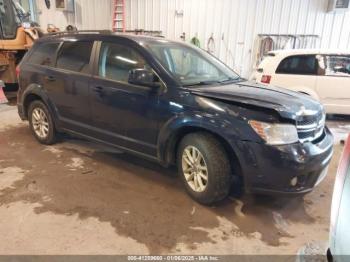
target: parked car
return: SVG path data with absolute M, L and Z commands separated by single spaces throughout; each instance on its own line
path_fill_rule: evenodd
M 350 135 L 349 135 L 343 151 L 337 172 L 333 195 L 331 213 L 330 242 L 330 247 L 328 251 L 328 261 L 337 261 L 341 262 L 349 261 L 350 253 L 349 245 L 350 241 Z
M 272 89 L 245 81 L 225 65 L 206 52 L 192 45 L 153 37 L 100 33 L 78 33 L 72 34 L 59 34 L 40 39 L 25 57 L 18 70 L 19 78 L 18 109 L 20 118 L 29 120 L 30 127 L 37 140 L 45 145 L 56 142 L 57 132 L 67 132 L 109 145 L 157 162 L 165 166 L 176 164 L 189 194 L 200 203 L 209 204 L 221 200 L 228 195 L 233 182 L 242 179 L 247 192 L 274 194 L 306 194 L 325 177 L 332 154 L 333 139 L 325 123 L 325 114 L 322 105 L 308 96 L 286 90 Z
M 252 78 L 258 82 L 266 84 L 270 84 L 288 89 L 309 95 L 323 104 L 327 113 L 332 114 L 345 114 L 350 115 L 350 51 L 310 50 L 302 50 L 282 50 L 270 52 L 258 67 L 257 71 L 253 74 Z

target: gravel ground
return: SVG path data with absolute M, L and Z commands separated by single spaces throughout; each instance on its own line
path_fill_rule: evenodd
M 322 253 L 328 238 L 330 207 L 334 178 L 342 146 L 339 142 L 350 129 L 350 120 L 338 119 L 328 122 L 336 135 L 335 153 L 327 177 L 314 191 L 303 198 L 285 199 L 246 195 L 237 200 L 232 196 L 222 204 L 212 207 L 205 207 L 196 203 L 187 196 L 174 170 L 164 168 L 141 159 L 104 148 L 86 141 L 66 137 L 59 143 L 53 146 L 43 146 L 36 142 L 29 131 L 28 123 L 20 121 L 14 106 L 0 105 L 0 254 L 295 254 L 300 250 L 305 250 L 309 246 Z

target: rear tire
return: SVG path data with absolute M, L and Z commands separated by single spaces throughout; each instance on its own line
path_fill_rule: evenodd
M 177 153 L 177 160 L 178 170 L 188 193 L 192 198 L 202 204 L 209 205 L 219 201 L 228 196 L 232 181 L 231 168 L 227 153 L 221 143 L 213 136 L 204 132 L 199 132 L 197 133 L 192 133 L 185 136 L 180 143 Z
M 54 144 L 56 141 L 56 133 L 53 120 L 47 107 L 43 102 L 39 100 L 35 100 L 29 105 L 28 116 L 30 128 L 34 136 L 40 143 L 48 145 Z

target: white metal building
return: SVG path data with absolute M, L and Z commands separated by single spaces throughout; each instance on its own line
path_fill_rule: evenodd
M 201 47 L 207 49 L 208 39 L 212 36 L 214 40 L 211 44 L 211 48 L 218 57 L 245 77 L 249 75 L 256 62 L 256 53 L 258 34 L 309 35 L 316 35 L 312 42 L 300 43 L 296 47 L 329 48 L 350 49 L 350 11 L 338 11 L 328 12 L 328 7 L 330 0 L 126 0 L 126 29 L 160 30 L 166 38 L 181 40 L 180 36 L 184 33 L 188 43 L 195 35 L 200 41 Z M 79 29 L 112 29 L 112 0 L 76 0 L 72 2 L 74 6 L 70 12 L 55 10 L 54 2 L 48 11 L 43 0 L 36 0 L 36 18 L 44 29 L 50 23 L 63 29 L 69 24 L 73 24 Z

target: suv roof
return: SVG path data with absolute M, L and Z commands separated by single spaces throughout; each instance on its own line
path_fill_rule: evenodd
M 144 35 L 139 35 L 124 33 L 115 33 L 111 31 L 107 30 L 96 30 L 98 31 L 90 30 L 87 31 L 65 32 L 60 32 L 49 34 L 39 39 L 37 42 L 44 42 L 52 40 L 65 40 L 69 39 L 88 40 L 109 39 L 122 38 L 131 40 L 138 43 L 141 42 L 150 42 L 159 41 L 178 42 L 165 39 L 161 36 L 159 37 Z

